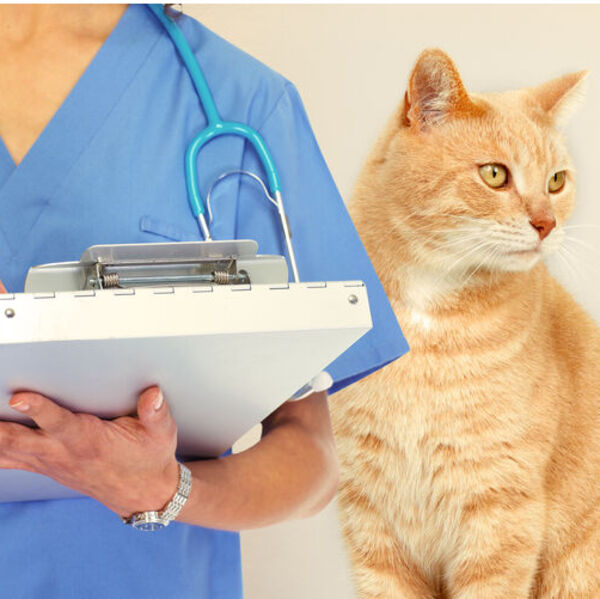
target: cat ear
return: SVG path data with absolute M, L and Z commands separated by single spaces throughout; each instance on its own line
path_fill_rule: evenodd
M 565 124 L 582 102 L 584 98 L 588 82 L 589 70 L 584 70 L 578 72 L 565 75 L 551 80 L 531 89 L 534 98 L 537 102 L 550 117 L 554 125 L 559 127 Z
M 436 47 L 422 51 L 410 75 L 408 88 L 405 95 L 402 119 L 404 126 L 416 126 L 423 129 L 441 122 L 451 115 L 459 113 L 480 112 L 470 99 L 455 65 L 448 55 Z

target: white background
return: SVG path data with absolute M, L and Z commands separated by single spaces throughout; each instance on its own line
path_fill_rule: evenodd
M 343 196 L 348 201 L 361 165 L 381 128 L 402 97 L 411 67 L 422 48 L 436 46 L 447 51 L 456 63 L 469 90 L 484 92 L 532 86 L 562 74 L 587 68 L 592 70 L 587 100 L 565 130 L 578 173 L 578 203 L 571 224 L 595 226 L 568 231 L 584 243 L 569 242 L 571 269 L 557 259 L 550 267 L 584 307 L 600 322 L 600 194 L 600 6 L 530 5 L 421 5 L 185 5 L 185 12 L 292 80 L 302 95 L 320 146 Z M 349 599 L 353 597 L 347 563 L 337 525 L 334 504 L 315 518 L 242 534 L 246 599 Z

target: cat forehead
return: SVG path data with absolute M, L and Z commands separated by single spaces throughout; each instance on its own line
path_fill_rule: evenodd
M 513 164 L 533 168 L 538 167 L 544 170 L 555 167 L 571 168 L 570 158 L 563 135 L 555 129 L 541 108 L 534 103 L 524 90 L 482 94 L 471 94 L 472 99 L 486 109 L 484 115 L 473 121 L 478 150 L 490 153 L 489 159 L 508 161 Z

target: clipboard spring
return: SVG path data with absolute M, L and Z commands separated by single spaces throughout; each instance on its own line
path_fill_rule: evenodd
M 87 287 L 93 289 L 129 288 L 143 286 L 201 285 L 227 285 L 248 284 L 250 280 L 247 272 L 243 270 L 236 272 L 235 267 L 235 262 L 232 258 L 224 268 L 223 261 L 214 262 L 194 263 L 183 262 L 178 264 L 171 262 L 167 264 L 122 264 L 110 267 L 96 261 L 94 267 L 94 272 L 87 280 Z M 167 268 L 169 272 L 161 275 Z M 199 270 L 204 270 L 209 272 L 196 272 Z

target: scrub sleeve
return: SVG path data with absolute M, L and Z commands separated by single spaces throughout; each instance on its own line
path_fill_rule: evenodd
M 283 199 L 290 226 L 301 281 L 362 280 L 366 285 L 374 327 L 325 369 L 334 379 L 330 394 L 378 369 L 406 352 L 408 348 L 388 299 L 377 276 L 319 149 L 297 90 L 291 83 L 285 82 L 280 98 L 259 128 L 280 171 Z M 285 247 L 276 211 L 266 206 L 254 182 L 240 179 L 237 225 L 237 233 L 240 238 L 255 238 L 259 229 L 259 253 L 272 253 L 285 254 Z M 247 146 L 244 152 L 242 168 L 266 176 L 251 147 Z

